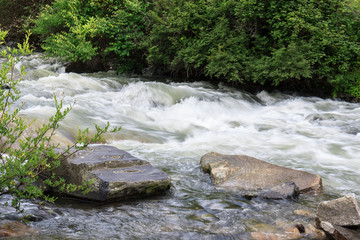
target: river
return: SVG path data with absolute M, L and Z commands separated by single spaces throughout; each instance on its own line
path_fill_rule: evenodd
M 52 58 L 45 59 L 37 53 L 23 59 L 16 67 L 26 65 L 28 73 L 20 84 L 21 100 L 25 103 L 21 114 L 28 118 L 47 119 L 54 110 L 54 93 L 68 105 L 76 101 L 71 112 L 61 126 L 61 131 L 71 138 L 78 128 L 91 127 L 95 124 L 104 125 L 107 121 L 113 126 L 122 126 L 122 131 L 106 136 L 107 143 L 129 152 L 136 157 L 149 161 L 152 165 L 168 173 L 172 180 L 172 187 L 168 195 L 139 200 L 100 205 L 69 199 L 61 199 L 54 205 L 48 205 L 52 210 L 52 214 L 45 214 L 42 220 L 29 223 L 40 231 L 35 239 L 250 239 L 249 231 L 254 223 L 274 224 L 276 220 L 292 221 L 300 217 L 293 215 L 295 209 L 315 209 L 319 201 L 349 194 L 360 196 L 360 104 L 310 97 L 304 97 L 276 92 L 270 93 L 263 91 L 255 95 L 221 85 L 215 86 L 205 82 L 175 82 L 165 78 L 118 77 L 114 72 L 86 74 L 65 73 L 63 62 Z M 319 195 L 302 196 L 297 200 L 246 200 L 239 195 L 225 192 L 213 186 L 208 175 L 202 172 L 199 165 L 200 156 L 213 151 L 225 154 L 244 154 L 282 166 L 318 174 L 323 178 L 324 193 Z M 39 212 L 35 204 L 27 201 L 24 205 L 27 213 Z M 3 206 L 1 212 L 11 217 L 12 210 Z

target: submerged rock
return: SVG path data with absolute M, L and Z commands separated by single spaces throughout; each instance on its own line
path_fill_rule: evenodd
M 286 222 L 279 220 L 275 221 L 276 226 L 265 224 L 257 224 L 249 225 L 248 228 L 251 234 L 252 239 L 257 240 L 272 240 L 279 239 L 277 240 L 294 239 L 312 239 L 323 240 L 328 239 L 324 231 L 317 229 L 309 223 L 306 227 L 303 224 L 296 221 L 292 222 Z
M 297 215 L 308 217 L 314 219 L 316 215 L 314 211 L 313 210 L 305 209 L 296 209 L 295 211 L 294 209 L 294 214 Z
M 279 240 L 292 239 L 290 240 L 302 239 L 303 237 L 298 228 L 295 227 L 287 229 L 282 233 L 277 233 L 259 232 L 250 232 L 252 239 L 257 240 Z
M 1 221 L 0 222 L 0 236 L 1 238 L 6 237 L 17 237 L 31 235 L 38 233 L 35 230 L 28 226 L 23 223 L 17 221 L 3 220 Z
M 318 229 L 314 226 L 312 224 L 308 224 L 305 228 L 305 232 L 306 236 L 308 239 L 312 239 L 323 240 L 328 239 L 325 232 L 322 230 Z
M 293 181 L 298 188 L 300 193 L 318 192 L 322 190 L 322 181 L 320 176 L 302 171 L 290 169 L 265 162 L 258 159 L 243 155 L 224 155 L 217 153 L 207 153 L 201 159 L 201 166 L 204 172 L 210 173 L 212 181 L 216 186 L 231 190 L 236 190 L 242 192 L 258 192 L 258 194 L 263 190 L 269 188 L 277 189 L 280 193 L 290 187 L 284 183 Z M 282 185 L 284 188 L 280 189 Z M 270 197 L 271 193 L 267 196 Z
M 255 232 L 250 232 L 252 239 L 257 240 L 282 240 L 286 239 L 286 235 L 276 234 L 271 233 Z
M 69 193 L 70 195 L 91 200 L 100 201 L 111 201 L 153 195 L 163 193 L 170 188 L 170 178 L 166 173 L 153 167 L 146 161 L 137 158 L 124 151 L 111 146 L 101 145 L 89 147 L 85 150 L 80 151 L 70 158 L 66 159 L 59 168 L 54 170 L 55 174 L 66 179 L 68 183 L 81 184 L 84 182 L 93 181 L 90 187 L 90 192 L 85 195 L 79 192 Z
M 355 198 L 351 196 L 346 196 L 344 197 L 329 201 L 324 201 L 319 204 L 317 208 L 316 217 L 317 222 L 328 222 L 333 225 L 342 226 L 352 227 L 356 227 L 360 226 L 360 210 L 357 202 Z

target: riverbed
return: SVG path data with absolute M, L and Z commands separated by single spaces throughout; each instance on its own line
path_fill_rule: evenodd
M 250 239 L 249 231 L 256 224 L 274 224 L 276 220 L 293 221 L 300 218 L 292 213 L 297 209 L 315 210 L 318 202 L 351 193 L 358 198 L 360 191 L 360 104 L 275 92 L 270 93 L 265 91 L 253 94 L 222 85 L 215 85 L 205 82 L 177 82 L 172 79 L 120 76 L 113 72 L 104 72 L 88 74 L 65 73 L 64 63 L 55 58 L 45 58 L 39 53 L 24 58 L 16 67 L 26 66 L 28 73 L 20 84 L 21 100 L 25 103 L 21 114 L 28 119 L 48 119 L 54 111 L 54 94 L 68 106 L 73 105 L 73 109 L 61 125 L 61 132 L 70 140 L 79 129 L 89 128 L 92 132 L 94 123 L 103 126 L 108 122 L 115 127 L 122 126 L 121 132 L 106 135 L 106 143 L 127 151 L 137 157 L 148 161 L 154 166 L 166 172 L 172 178 L 172 186 L 168 195 L 102 205 L 65 198 L 47 207 L 53 210 L 44 211 L 40 220 L 29 223 L 40 231 L 35 239 Z M 209 176 L 201 171 L 199 164 L 201 156 L 209 152 L 218 152 L 224 154 L 244 154 L 275 164 L 320 175 L 323 179 L 324 193 L 316 195 L 301 195 L 298 200 L 276 200 L 246 199 L 235 193 L 229 193 L 213 186 Z M 40 212 L 35 204 L 26 201 L 25 206 L 28 213 Z M 9 207 L 1 209 L 8 217 L 13 214 Z

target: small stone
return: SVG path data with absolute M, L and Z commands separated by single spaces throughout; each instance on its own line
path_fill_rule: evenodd
M 305 229 L 303 225 L 299 223 L 290 222 L 285 222 L 281 220 L 276 220 L 275 225 L 277 226 L 274 226 L 266 224 L 256 224 L 251 226 L 253 227 L 248 227 L 248 228 L 251 232 L 251 237 L 252 235 L 253 239 L 260 240 L 264 239 L 267 240 L 279 239 L 280 240 L 286 240 L 284 239 L 291 240 L 301 239 L 305 236 L 301 233 L 305 233 Z
M 326 235 L 324 231 L 321 230 L 314 227 L 313 225 L 309 224 L 305 227 L 305 232 L 310 239 L 326 240 L 324 239 L 326 239 Z
M 314 218 L 316 215 L 314 211 L 310 210 L 302 209 L 297 209 L 299 210 L 294 210 L 294 214 L 307 217 L 312 218 Z
M 250 232 L 258 232 L 275 233 L 280 233 L 280 230 L 274 226 L 269 224 L 261 223 L 256 223 L 258 224 L 254 224 L 250 225 L 247 227 Z
M 275 221 L 275 223 L 276 227 L 277 227 L 284 230 L 286 229 L 290 229 L 294 227 L 297 227 L 299 230 L 299 228 L 303 228 L 303 224 L 299 223 L 298 221 L 290 222 L 286 222 L 282 220 L 279 220 L 279 219 Z M 301 232 L 300 229 L 299 231 Z
M 300 232 L 298 228 L 296 227 L 292 227 L 294 228 L 290 228 L 286 230 L 285 229 L 285 233 L 287 237 L 287 239 L 293 239 L 293 240 L 297 239 L 301 239 L 303 237 Z
M 331 235 L 334 235 L 335 229 L 333 225 L 331 223 L 322 221 L 321 223 L 320 221 L 320 225 L 323 230 L 327 233 Z
M 317 221 L 323 222 L 328 222 L 334 225 L 352 227 L 360 226 L 360 210 L 358 204 L 356 200 L 353 196 L 346 196 L 344 197 L 329 201 L 323 201 L 318 205 L 316 215 Z

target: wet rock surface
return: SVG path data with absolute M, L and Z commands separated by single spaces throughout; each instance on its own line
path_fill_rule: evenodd
M 334 226 L 335 229 L 334 234 L 334 238 L 337 240 L 359 240 L 360 238 L 360 231 L 352 229 L 342 227 L 338 226 Z
M 316 217 L 318 222 L 329 222 L 334 225 L 355 227 L 360 226 L 360 210 L 356 199 L 352 196 L 347 196 L 329 201 L 324 201 L 319 204 L 317 208 Z
M 258 196 L 259 197 L 267 199 L 290 199 L 297 198 L 299 195 L 299 190 L 295 183 L 291 181 L 289 182 L 285 182 L 269 188 L 267 188 L 261 191 Z
M 317 228 L 311 224 L 308 224 L 305 228 L 305 232 L 308 238 L 311 239 L 316 239 L 323 240 L 328 239 L 325 232 L 322 230 Z
M 246 193 L 248 191 L 253 193 L 253 195 L 262 195 L 271 198 L 274 192 L 284 193 L 283 197 L 279 198 L 286 198 L 290 196 L 295 196 L 299 193 L 320 192 L 322 189 L 322 181 L 320 176 L 305 172 L 291 169 L 268 163 L 255 158 L 243 155 L 224 155 L 217 153 L 207 153 L 201 159 L 201 166 L 204 172 L 210 173 L 212 181 L 216 186 L 235 191 L 238 191 Z M 266 189 L 272 189 L 267 195 L 263 191 Z M 295 187 L 288 183 L 291 182 L 295 183 Z M 274 199 L 279 197 L 274 195 Z
M 111 146 L 101 145 L 90 146 L 85 150 L 80 151 L 70 158 L 63 161 L 62 165 L 54 171 L 57 175 L 66 179 L 68 183 L 81 184 L 88 181 L 93 181 L 90 187 L 90 192 L 85 195 L 78 192 L 68 194 L 78 197 L 96 201 L 112 201 L 132 198 L 137 197 L 142 197 L 164 193 L 170 188 L 170 177 L 164 172 L 151 166 L 149 162 L 137 158 L 124 151 Z
M 297 215 L 307 217 L 313 219 L 314 219 L 316 215 L 315 211 L 308 209 L 296 209 L 295 211 L 294 209 L 294 214 Z
M 335 225 L 334 225 L 329 222 L 328 222 L 323 221 L 319 223 L 320 228 L 322 228 L 325 233 L 326 233 L 327 237 L 326 239 L 345 240 L 359 240 L 360 238 L 360 232 L 358 228 L 348 228 Z
M 11 237 L 17 237 L 31 235 L 38 233 L 35 230 L 23 223 L 17 221 L 5 220 L 1 220 L 0 223 L 0 238 Z
M 316 228 L 310 224 L 304 225 L 296 221 L 292 222 L 284 222 L 280 220 L 276 220 L 275 225 L 261 224 L 257 224 L 248 226 L 249 231 L 251 232 L 250 235 L 254 240 L 274 240 L 297 239 L 312 239 L 323 240 L 327 239 L 325 232 Z
M 331 238 L 338 240 L 356 240 L 360 239 L 360 212 L 357 200 L 352 196 L 345 196 L 340 198 L 328 201 L 324 201 L 319 204 L 317 208 L 316 217 L 316 223 L 318 227 L 323 229 Z

